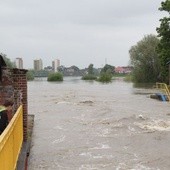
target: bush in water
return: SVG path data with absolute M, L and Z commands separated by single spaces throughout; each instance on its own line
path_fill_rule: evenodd
M 101 73 L 98 79 L 98 81 L 106 83 L 111 82 L 112 78 L 112 74 L 110 74 L 106 72 L 105 73 Z
M 63 81 L 63 75 L 60 73 L 50 73 L 48 76 L 47 82 L 48 81 Z

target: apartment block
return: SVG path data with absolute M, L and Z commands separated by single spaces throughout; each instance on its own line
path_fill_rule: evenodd
M 22 58 L 16 58 L 15 61 L 16 68 L 21 69 L 23 69 L 23 62 Z
M 44 69 L 43 68 L 43 63 L 41 59 L 38 59 L 34 60 L 34 70 L 37 71 Z
M 60 60 L 58 59 L 54 59 L 56 60 L 52 61 L 52 68 L 54 72 L 58 72 L 58 68 L 60 65 Z

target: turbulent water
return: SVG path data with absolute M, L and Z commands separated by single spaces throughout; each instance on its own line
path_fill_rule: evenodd
M 115 80 L 109 84 L 101 84 L 98 82 L 85 82 L 77 78 L 66 78 L 64 82 L 60 83 L 52 83 L 40 80 L 28 83 L 28 94 L 29 114 L 35 114 L 35 119 L 31 150 L 29 159 L 29 170 L 115 170 L 170 170 L 170 104 L 167 102 L 162 102 L 148 98 L 149 94 L 153 92 L 152 89 L 141 89 L 133 88 L 133 83 L 127 83 L 121 80 Z

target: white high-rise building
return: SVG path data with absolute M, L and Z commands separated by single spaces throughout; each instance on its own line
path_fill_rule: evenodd
M 34 70 L 39 71 L 39 70 L 43 70 L 43 63 L 41 59 L 38 59 L 34 60 Z
M 15 60 L 16 68 L 21 69 L 23 69 L 23 62 L 22 58 L 16 58 Z
M 56 60 L 52 61 L 52 67 L 54 71 L 54 72 L 58 72 L 58 68 L 60 65 L 60 60 L 58 59 L 54 59 Z

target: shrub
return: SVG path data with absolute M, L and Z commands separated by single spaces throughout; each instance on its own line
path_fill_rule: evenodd
M 34 75 L 33 71 L 29 70 L 26 74 L 27 80 L 29 81 L 34 80 Z
M 48 76 L 47 82 L 48 81 L 63 81 L 63 75 L 60 73 L 50 73 Z
M 82 80 L 96 80 L 98 78 L 96 76 L 91 74 L 86 74 L 88 75 L 84 75 L 82 78 Z
M 107 73 L 105 72 L 106 73 L 101 73 L 98 79 L 98 81 L 103 82 L 105 83 L 106 81 L 106 83 L 111 82 L 112 78 L 112 74 Z

